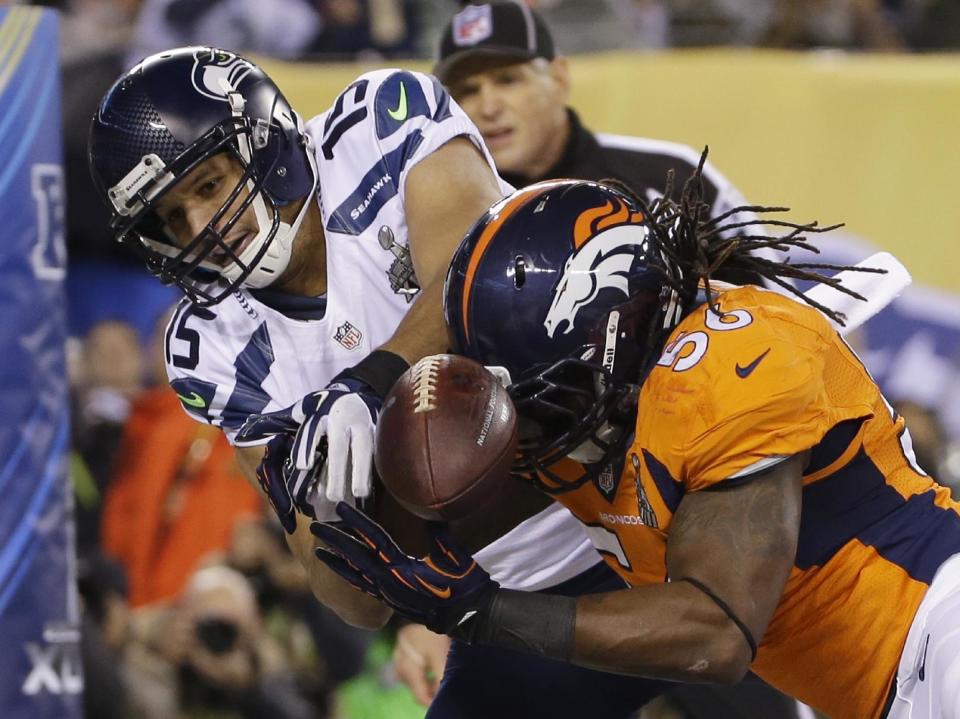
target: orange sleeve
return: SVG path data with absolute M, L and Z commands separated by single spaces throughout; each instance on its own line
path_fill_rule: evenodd
M 702 411 L 698 419 L 690 423 L 690 431 L 682 453 L 687 457 L 685 483 L 689 491 L 700 490 L 727 479 L 758 471 L 773 462 L 813 447 L 832 425 L 823 384 L 822 363 L 816 355 L 787 346 L 772 347 L 762 363 L 765 374 L 776 375 L 776 382 L 740 380 L 744 387 L 738 388 L 720 378 L 708 385 L 708 392 L 701 396 Z M 729 374 L 738 379 L 732 362 Z
M 688 368 L 682 364 L 656 367 L 641 396 L 660 409 L 653 415 L 645 411 L 647 428 L 638 426 L 638 436 L 644 432 L 649 439 L 646 445 L 689 491 L 698 491 L 728 479 L 755 473 L 784 458 L 814 447 L 838 421 L 871 415 L 873 407 L 860 401 L 839 405 L 837 393 L 827 387 L 832 380 L 826 368 L 837 341 L 831 328 L 816 311 L 786 299 L 757 296 L 755 291 L 736 291 L 724 296 L 729 309 L 744 308 L 752 322 L 739 328 L 719 331 L 717 321 L 706 321 L 704 313 L 684 321 L 681 337 L 699 334 L 706 338 L 700 342 L 703 358 Z

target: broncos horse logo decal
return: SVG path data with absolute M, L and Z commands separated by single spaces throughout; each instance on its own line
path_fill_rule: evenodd
M 550 339 L 559 331 L 564 335 L 572 331 L 578 312 L 596 299 L 601 290 L 609 288 L 620 291 L 629 297 L 629 272 L 635 258 L 645 245 L 647 235 L 646 228 L 637 226 L 643 219 L 642 214 L 632 212 L 620 202 L 616 208 L 609 200 L 604 206 L 585 211 L 577 219 L 574 230 L 574 253 L 567 259 L 560 278 L 554 290 L 553 299 L 543 324 Z

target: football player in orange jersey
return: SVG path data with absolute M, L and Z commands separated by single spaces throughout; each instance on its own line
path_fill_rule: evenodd
M 522 420 L 521 457 L 515 469 L 565 505 L 588 527 L 595 544 L 632 588 L 600 595 L 569 598 L 505 591 L 447 537 L 438 534 L 436 551 L 421 559 L 404 555 L 378 526 L 349 506 L 339 507 L 343 526 L 315 525 L 314 532 L 328 545 L 317 556 L 347 579 L 415 621 L 469 641 L 530 652 L 614 672 L 685 681 L 733 682 L 751 669 L 767 682 L 833 717 L 847 719 L 960 717 L 960 505 L 916 464 L 907 428 L 830 322 L 844 319 L 829 308 L 755 287 L 721 285 L 709 279 L 720 262 L 758 271 L 768 279 L 813 279 L 819 265 L 775 263 L 747 255 L 761 243 L 800 248 L 816 226 L 774 221 L 788 231 L 777 239 L 752 235 L 748 224 L 737 238 L 725 239 L 723 218 L 708 220 L 695 175 L 676 204 L 668 199 L 652 206 L 612 185 L 562 180 L 533 185 L 495 204 L 464 238 L 448 273 L 444 310 L 458 351 L 486 364 L 505 366 L 514 380 L 509 390 Z

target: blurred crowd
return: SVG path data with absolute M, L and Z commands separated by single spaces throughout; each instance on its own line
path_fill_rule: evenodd
M 72 473 L 75 486 L 79 588 L 84 608 L 83 646 L 87 711 L 89 717 L 275 717 L 279 718 L 365 716 L 343 713 L 334 695 L 338 687 L 362 673 L 375 634 L 347 627 L 313 598 L 300 565 L 287 550 L 278 523 L 237 469 L 232 450 L 218 430 L 189 420 L 167 386 L 160 349 L 167 313 L 160 313 L 153 336 L 144 343 L 133 323 L 112 319 L 98 320 L 70 350 L 73 427 Z
M 68 224 L 73 448 L 72 477 L 75 484 L 80 588 L 84 606 L 84 652 L 88 717 L 421 717 L 423 711 L 389 671 L 390 632 L 376 634 L 346 627 L 312 598 L 300 567 L 286 549 L 281 528 L 235 466 L 232 450 L 218 431 L 189 419 L 166 384 L 161 339 L 177 292 L 161 287 L 109 238 L 105 213 L 89 184 L 85 154 L 87 122 L 104 91 L 123 69 L 145 55 L 173 46 L 203 43 L 289 60 L 341 60 L 431 57 L 442 26 L 463 3 L 439 0 L 51 0 L 62 13 L 64 144 L 68 193 Z M 953 0 L 529 0 L 547 19 L 563 53 L 719 45 L 888 51 L 925 51 L 960 47 L 960 5 Z M 939 467 L 942 477 L 960 476 L 960 451 L 931 410 L 905 399 L 898 408 L 907 417 L 922 466 Z
M 354 59 L 358 57 L 414 57 L 430 55 L 439 27 L 463 3 L 454 0 L 235 0 L 48 0 L 34 4 L 53 5 L 65 14 L 64 52 L 68 59 L 121 47 L 127 63 L 168 47 L 204 42 L 285 59 Z M 544 16 L 566 53 L 621 49 L 731 45 L 789 48 L 821 47 L 870 50 L 936 50 L 960 45 L 960 10 L 952 0 L 527 0 Z M 584 21 L 590 21 L 591 33 L 581 33 Z

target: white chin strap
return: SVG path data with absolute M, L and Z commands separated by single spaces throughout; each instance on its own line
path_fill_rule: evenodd
M 313 191 L 305 199 L 303 205 L 292 224 L 280 221 L 267 250 L 253 269 L 243 282 L 246 287 L 261 288 L 270 285 L 282 274 L 289 264 L 296 235 L 313 199 Z M 248 267 L 269 239 L 272 219 L 263 198 L 259 195 L 251 202 L 259 228 L 258 233 L 251 239 L 239 257 L 239 263 L 234 262 L 223 268 L 218 268 L 219 273 L 229 282 L 235 281 L 242 273 L 241 264 Z
M 270 285 L 281 275 L 288 266 L 292 253 L 293 245 L 302 222 L 314 198 L 318 183 L 318 172 L 309 137 L 305 136 L 307 140 L 304 149 L 313 177 L 313 184 L 292 224 L 280 221 L 267 250 L 253 269 L 243 282 L 244 286 L 262 288 Z M 251 203 L 259 228 L 257 235 L 251 239 L 239 257 L 240 263 L 232 263 L 228 266 L 219 270 L 221 276 L 230 282 L 235 281 L 243 271 L 240 265 L 249 266 L 265 243 L 269 240 L 273 220 L 263 199 L 262 195 L 258 193 Z M 253 193 L 253 183 L 251 179 L 248 183 L 248 189 Z M 298 126 L 301 119 L 297 116 Z
M 239 257 L 239 263 L 233 263 L 223 268 L 215 268 L 229 282 L 237 281 L 243 271 L 240 265 L 250 266 L 265 243 L 270 241 L 269 247 L 243 282 L 244 287 L 262 288 L 271 285 L 287 269 L 292 253 L 293 245 L 302 222 L 315 196 L 319 181 L 318 171 L 310 137 L 305 134 L 302 120 L 298 114 L 292 113 L 304 143 L 303 149 L 310 167 L 313 182 L 301 208 L 291 225 L 280 221 L 271 242 L 269 238 L 273 220 L 260 193 L 255 196 L 251 204 L 259 227 L 257 235 L 251 239 Z M 248 163 L 253 162 L 253 152 L 246 137 L 242 135 L 237 138 L 240 153 Z M 254 182 L 248 180 L 248 191 L 254 193 Z M 237 96 L 238 107 L 242 108 L 243 101 Z

